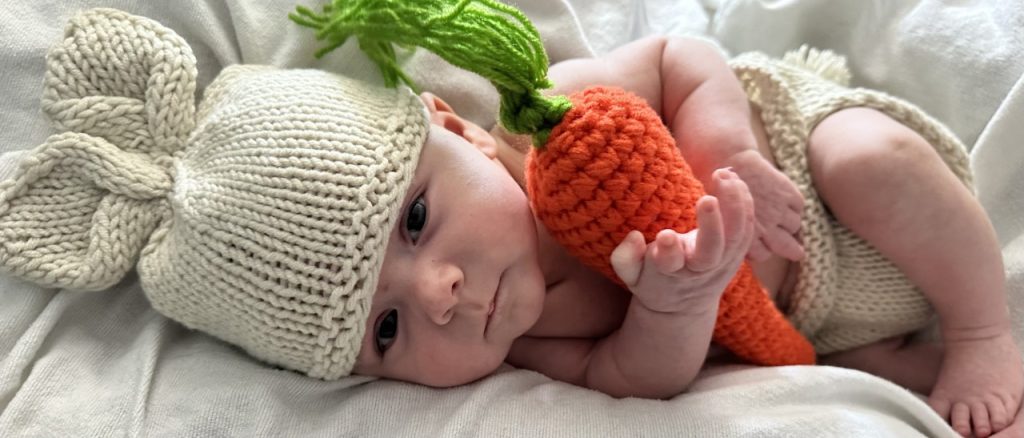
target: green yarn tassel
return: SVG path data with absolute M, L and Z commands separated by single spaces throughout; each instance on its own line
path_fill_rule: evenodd
M 552 130 L 572 105 L 565 96 L 544 97 L 537 91 L 553 86 L 547 77 L 548 60 L 537 30 L 521 11 L 493 0 L 333 0 L 320 14 L 299 5 L 289 16 L 297 24 L 315 29 L 317 38 L 327 43 L 314 54 L 318 58 L 341 46 L 353 35 L 358 39 L 360 47 L 380 68 L 387 86 L 394 87 L 401 81 L 416 90 L 415 83 L 398 67 L 393 44 L 408 47 L 420 46 L 431 51 L 452 64 L 485 77 L 495 86 L 501 97 L 499 120 L 509 132 L 534 135 L 534 145 L 542 146 Z

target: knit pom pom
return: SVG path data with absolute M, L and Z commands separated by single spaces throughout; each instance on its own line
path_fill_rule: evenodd
M 795 66 L 801 67 L 820 76 L 825 79 L 836 83 L 842 86 L 848 86 L 851 79 L 851 74 L 848 69 L 846 63 L 846 58 L 831 51 L 812 48 L 806 45 L 802 45 L 798 50 L 788 52 L 783 56 L 783 61 Z

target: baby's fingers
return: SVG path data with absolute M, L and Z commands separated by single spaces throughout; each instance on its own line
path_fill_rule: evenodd
M 792 181 L 787 179 L 789 183 L 790 194 L 786 200 L 786 204 L 793 214 L 794 212 L 798 217 L 802 215 L 805 201 L 799 190 Z
M 718 198 L 725 238 L 725 256 L 730 258 L 734 255 L 745 255 L 748 251 L 755 236 L 754 203 L 748 187 L 736 174 L 727 169 L 719 169 L 714 174 L 713 194 Z
M 646 243 L 642 234 L 638 231 L 634 230 L 629 233 L 623 240 L 613 251 L 610 257 L 610 262 L 614 271 L 625 284 L 630 287 L 634 286 L 638 283 L 642 269 L 642 265 L 646 251 Z
M 682 269 L 686 263 L 686 256 L 682 236 L 670 229 L 666 229 L 659 232 L 656 237 L 654 244 L 648 247 L 648 257 L 661 274 L 669 275 L 673 274 Z
M 792 211 L 784 211 L 781 218 L 779 220 L 779 227 L 781 228 L 790 234 L 795 234 L 801 229 L 801 213 Z
M 712 196 L 704 196 L 697 202 L 697 214 L 698 226 L 696 236 L 696 241 L 693 252 L 689 255 L 686 265 L 691 271 L 702 272 L 715 268 L 721 261 L 725 247 L 725 232 L 718 200 Z
M 755 261 L 764 261 L 771 257 L 772 252 L 767 245 L 763 242 L 763 238 L 755 238 L 752 243 L 750 248 L 747 253 L 747 259 Z M 763 226 L 759 223 L 755 223 L 755 236 L 763 236 L 765 232 Z
M 765 233 L 761 239 L 765 246 L 770 249 L 773 253 L 777 254 L 789 260 L 797 261 L 802 260 L 805 254 L 802 246 L 795 236 L 787 232 L 781 228 L 777 228 L 774 233 Z

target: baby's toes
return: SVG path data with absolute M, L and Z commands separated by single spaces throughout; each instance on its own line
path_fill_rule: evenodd
M 992 433 L 998 432 L 1007 427 L 1010 423 L 1006 408 L 1002 400 L 994 399 L 986 401 Z
M 1020 402 L 1021 404 L 1020 396 L 1014 396 L 1006 392 L 1000 392 L 999 397 L 1002 401 L 1006 413 L 1008 423 L 1012 423 L 1016 413 L 1017 413 L 1020 408 Z
M 970 412 L 969 406 L 965 403 L 960 402 L 956 402 L 952 404 L 950 412 L 950 422 L 953 429 L 963 437 L 969 437 L 971 433 Z
M 980 438 L 986 438 L 993 432 L 990 424 L 990 418 L 988 409 L 985 403 L 980 401 L 970 403 L 971 420 L 975 437 Z

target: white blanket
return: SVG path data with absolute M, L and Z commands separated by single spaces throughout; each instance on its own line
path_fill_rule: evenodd
M 830 367 L 720 368 L 705 372 L 690 392 L 665 401 L 612 398 L 509 367 L 477 383 L 446 390 L 354 377 L 331 383 L 314 380 L 256 362 L 237 349 L 169 321 L 152 311 L 132 277 L 106 292 L 78 293 L 48 290 L 0 276 L 0 436 L 642 436 L 953 436 L 953 432 L 913 394 L 868 374 Z M 972 148 L 979 195 L 994 222 L 1004 247 L 1017 334 L 1024 333 L 1024 176 L 1023 124 L 1024 102 L 1024 7 L 998 1 L 951 5 L 935 0 L 876 2 L 801 0 L 672 1 L 664 0 L 520 0 L 516 2 L 538 24 L 553 61 L 601 52 L 653 31 L 715 38 L 730 53 L 759 49 L 774 55 L 806 43 L 848 54 L 856 85 L 872 86 L 909 99 L 950 125 Z M 201 86 L 208 84 L 222 66 L 240 62 L 319 67 L 367 78 L 377 77 L 373 67 L 348 46 L 320 61 L 311 61 L 315 44 L 309 33 L 284 19 L 293 1 L 197 0 L 169 2 L 23 0 L 0 9 L 0 153 L 32 148 L 51 132 L 38 106 L 46 48 L 60 38 L 63 24 L 77 10 L 104 5 L 157 19 L 183 36 L 197 53 Z M 452 71 L 430 55 L 419 52 L 406 59 L 411 75 L 483 126 L 492 124 L 497 98 L 480 78 Z M 0 175 L 14 163 L 17 152 L 0 157 Z

